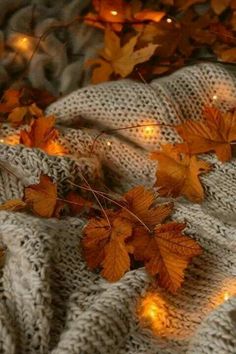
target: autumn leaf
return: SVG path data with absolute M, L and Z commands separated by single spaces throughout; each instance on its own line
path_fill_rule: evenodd
M 91 208 L 93 204 L 91 201 L 87 200 L 82 197 L 77 193 L 73 191 L 72 191 L 68 193 L 65 199 L 65 200 L 68 204 L 72 215 L 76 215 L 79 214 L 85 209 Z
M 196 156 L 189 156 L 188 153 L 180 153 L 172 144 L 162 145 L 162 150 L 151 153 L 151 158 L 158 161 L 158 166 L 156 175 L 157 177 L 156 185 L 159 189 L 159 193 L 161 196 L 172 197 L 184 196 L 193 202 L 201 202 L 204 198 L 204 191 L 199 179 L 200 174 L 208 172 L 210 169 L 210 164 L 204 161 L 197 159 Z
M 84 250 L 85 258 L 89 267 L 93 269 L 99 267 L 103 268 L 101 273 L 103 277 L 112 282 L 119 280 L 124 274 L 124 273 L 130 269 L 130 263 L 129 252 L 133 250 L 131 247 L 126 245 L 125 241 L 132 235 L 132 224 L 125 219 L 119 217 L 111 218 L 111 225 L 109 225 L 107 220 L 103 219 L 91 219 L 84 229 L 84 238 L 82 242 Z
M 15 199 L 7 201 L 6 202 L 0 205 L 0 211 L 17 211 L 24 210 L 26 207 L 26 203 L 20 199 Z
M 50 145 L 54 140 L 58 138 L 58 132 L 54 127 L 55 122 L 55 118 L 54 116 L 50 116 L 46 117 L 42 116 L 33 121 L 32 123 L 29 131 L 23 129 L 20 133 L 20 142 L 26 146 L 39 148 L 49 153 L 50 153 Z
M 2 103 L 0 103 L 0 113 L 7 114 L 7 121 L 10 122 L 13 127 L 17 127 L 22 124 L 26 124 L 30 123 L 33 118 L 40 117 L 44 114 L 42 111 L 36 104 L 32 99 L 30 95 L 32 90 L 27 89 L 23 88 L 19 90 L 9 89 L 4 92 L 2 99 Z M 47 96 L 47 95 L 45 94 L 45 101 Z M 49 103 L 51 101 L 48 99 Z
M 211 0 L 211 6 L 214 11 L 217 15 L 219 15 L 228 8 L 231 2 L 231 0 Z
M 20 92 L 17 90 L 13 89 L 9 89 L 5 91 L 2 97 L 2 99 L 0 105 L 0 113 L 8 113 L 12 111 L 12 109 L 16 108 L 19 104 Z
M 214 47 L 214 51 L 221 60 L 225 62 L 234 63 L 236 62 L 236 46 L 230 47 L 227 46 L 223 44 L 220 44 Z
M 116 74 L 124 78 L 128 76 L 132 72 L 136 64 L 142 63 L 146 61 L 153 55 L 155 51 L 158 46 L 157 44 L 149 44 L 145 47 L 141 49 L 135 50 L 136 45 L 138 40 L 138 35 L 133 37 L 122 47 L 120 43 L 120 39 L 114 32 L 109 29 L 107 29 L 105 33 L 105 45 L 104 49 L 99 53 L 101 58 L 89 60 L 86 65 L 98 65 L 98 67 L 93 70 L 92 82 L 97 83 L 108 80 L 112 73 Z
M 190 261 L 193 257 L 199 255 L 201 252 L 201 247 L 192 239 L 182 233 L 186 225 L 182 223 L 171 222 L 173 223 L 155 226 L 153 235 L 149 233 L 142 227 L 136 229 L 136 233 L 131 242 L 131 243 L 134 248 L 134 256 L 136 260 L 144 261 L 146 270 L 150 275 L 154 276 L 158 275 L 158 284 L 162 287 L 174 293 L 179 289 L 184 279 L 184 272 Z
M 112 27 L 112 29 L 116 31 L 120 31 L 122 28 L 122 24 L 125 20 L 126 14 L 126 7 L 130 5 L 128 5 L 122 0 L 93 0 L 93 6 L 97 13 L 97 15 L 90 13 L 86 16 L 86 23 L 94 25 L 94 23 L 96 27 L 104 28 L 104 23 L 99 23 L 99 19 L 102 22 L 102 21 L 106 21 L 111 23 Z M 88 20 L 92 18 L 95 22 L 97 19 L 97 23 L 92 21 L 92 23 Z
M 183 139 L 188 144 L 190 153 L 195 154 L 203 153 L 213 151 L 215 152 L 219 160 L 223 161 L 222 162 L 230 160 L 232 157 L 232 150 L 231 143 L 236 141 L 236 109 L 232 112 L 222 113 L 215 108 L 211 107 L 206 109 L 204 113 L 205 119 L 204 121 L 198 121 L 188 120 L 175 128 Z
M 40 216 L 49 218 L 53 215 L 57 200 L 57 187 L 47 175 L 41 175 L 39 184 L 32 185 L 25 188 L 24 195 L 24 201 L 36 214 Z
M 149 10 L 151 9 L 144 9 L 143 11 L 137 12 L 138 13 L 134 14 L 134 18 L 141 21 L 149 21 L 158 22 L 165 16 L 165 12 L 158 11 L 160 12 Z
M 142 9 L 142 3 L 139 1 L 132 1 L 131 3 L 127 3 L 122 0 L 94 0 L 93 3 L 94 8 L 97 14 L 89 13 L 85 16 L 85 22 L 89 24 L 102 29 L 106 29 L 106 24 L 103 22 L 108 22 L 112 29 L 117 32 L 121 31 L 123 27 L 123 23 L 126 23 L 134 21 L 140 21 L 140 23 L 147 21 L 159 22 L 160 20 L 166 14 L 162 11 L 156 11 L 148 9 Z
M 171 214 L 173 207 L 173 203 L 168 203 L 160 205 L 154 205 L 155 201 L 155 194 L 151 191 L 142 186 L 137 186 L 129 191 L 124 195 L 124 199 L 128 202 L 128 210 L 132 212 L 137 217 L 149 227 L 153 227 L 162 222 Z M 132 217 L 126 210 L 122 210 L 121 215 L 128 218 L 137 223 L 137 218 Z

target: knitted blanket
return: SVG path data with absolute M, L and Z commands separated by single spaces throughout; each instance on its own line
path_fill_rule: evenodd
M 212 163 L 215 169 L 202 178 L 206 196 L 203 204 L 194 204 L 182 199 L 176 200 L 173 220 L 187 222 L 187 233 L 197 240 L 203 248 L 202 255 L 195 258 L 186 273 L 184 284 L 175 296 L 161 290 L 155 290 L 155 301 L 158 306 L 154 328 L 145 328 L 139 317 L 138 306 L 142 298 L 146 296 L 151 281 L 143 269 L 128 272 L 121 280 L 115 283 L 109 283 L 87 268 L 81 253 L 82 230 L 87 220 L 68 216 L 62 220 L 41 218 L 24 213 L 0 211 L 0 238 L 2 246 L 6 249 L 5 263 L 1 271 L 0 284 L 0 352 L 8 354 L 98 354 L 116 353 L 121 354 L 205 354 L 236 354 L 236 259 L 235 255 L 236 245 L 236 159 L 221 164 L 214 154 L 202 157 Z M 157 80 L 148 85 L 127 80 L 82 88 L 54 103 L 47 109 L 47 113 L 56 114 L 61 143 L 68 151 L 67 156 L 51 156 L 40 150 L 10 144 L 17 139 L 17 131 L 6 125 L 1 127 L 0 162 L 0 201 L 22 197 L 24 187 L 38 181 L 41 173 L 48 175 L 58 184 L 59 194 L 71 189 L 71 183 L 81 183 L 81 173 L 91 182 L 98 177 L 108 184 L 112 180 L 115 189 L 127 190 L 130 186 L 141 184 L 151 187 L 155 180 L 156 163 L 148 159 L 148 152 L 157 149 L 160 143 L 181 141 L 172 128 L 162 127 L 153 135 L 146 134 L 144 129 L 130 129 L 103 135 L 96 143 L 92 157 L 87 154 L 99 130 L 120 128 L 139 124 L 159 122 L 175 124 L 186 119 L 201 119 L 203 107 L 215 104 L 223 111 L 235 107 L 236 81 L 234 75 L 221 67 L 209 63 L 183 69 L 169 77 Z M 78 128 L 78 122 L 84 122 L 84 128 Z

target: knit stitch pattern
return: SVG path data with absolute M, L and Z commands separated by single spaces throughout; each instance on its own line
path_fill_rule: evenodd
M 119 281 L 112 284 L 101 278 L 99 274 L 88 269 L 84 261 L 81 249 L 82 230 L 87 220 L 68 216 L 60 220 L 41 218 L 24 213 L 0 211 L 0 243 L 6 249 L 5 264 L 1 271 L 0 286 L 0 352 L 6 354 L 107 354 L 111 353 L 126 354 L 236 354 L 236 325 L 235 321 L 236 301 L 236 221 L 236 158 L 224 164 L 217 160 L 213 153 L 202 157 L 213 164 L 213 170 L 201 178 L 205 191 L 205 201 L 201 204 L 194 204 L 180 198 L 175 203 L 173 219 L 187 224 L 186 233 L 198 241 L 204 250 L 201 256 L 195 258 L 187 270 L 183 286 L 174 296 L 161 289 L 155 290 L 159 303 L 160 313 L 166 314 L 159 317 L 158 330 L 146 329 L 139 320 L 137 308 L 141 298 L 147 293 L 151 280 L 143 268 L 129 272 Z M 137 184 L 152 186 L 155 180 L 156 163 L 148 159 L 149 153 L 159 147 L 160 143 L 182 141 L 171 127 L 154 127 L 156 134 L 146 136 L 144 128 L 115 131 L 118 128 L 157 123 L 172 125 L 188 119 L 201 119 L 204 106 L 213 104 L 212 98 L 217 94 L 218 100 L 214 103 L 223 111 L 235 107 L 236 77 L 221 65 L 201 64 L 183 69 L 168 77 L 153 81 L 150 85 L 124 80 L 79 89 L 49 106 L 46 113 L 57 115 L 57 127 L 60 132 L 60 142 L 68 151 L 67 156 L 49 156 L 43 151 L 9 143 L 18 139 L 19 132 L 6 125 L 0 131 L 3 142 L 0 146 L 0 202 L 21 197 L 25 186 L 38 182 L 40 174 L 47 174 L 58 184 L 59 196 L 73 188 L 72 183 L 80 183 L 83 175 L 94 184 L 98 178 L 121 192 Z M 94 145 L 94 140 L 100 131 L 109 130 L 106 134 L 102 134 Z M 75 128 L 76 124 L 84 120 L 86 128 Z M 226 292 L 229 298 L 223 298 Z

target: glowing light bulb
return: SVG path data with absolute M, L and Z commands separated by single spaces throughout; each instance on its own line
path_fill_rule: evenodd
M 116 16 L 118 15 L 118 12 L 116 10 L 112 10 L 110 11 L 111 15 Z
M 16 39 L 15 43 L 16 49 L 17 47 L 20 51 L 25 52 L 29 51 L 29 50 L 31 46 L 31 42 L 27 37 L 23 37 L 21 36 Z
M 211 98 L 215 101 L 219 98 L 217 97 L 219 96 L 215 95 Z
M 171 18 L 167 18 L 166 22 L 168 23 L 172 23 L 172 19 Z
M 152 136 L 154 134 L 154 130 L 153 127 L 149 126 L 148 126 L 144 128 L 144 135 L 147 136 Z
M 230 297 L 228 292 L 225 292 L 224 295 L 224 299 L 226 302 L 229 298 Z
M 4 143 L 4 139 L 0 139 L 0 143 Z
M 111 142 L 109 141 L 107 141 L 107 146 L 111 146 Z
M 144 298 L 140 299 L 140 301 L 138 305 L 138 313 L 140 321 L 144 326 L 147 326 L 151 327 L 153 331 L 157 331 L 157 332 L 161 331 L 165 329 L 167 323 L 168 315 L 166 305 L 163 299 L 160 298 L 157 294 L 153 294 L 149 293 Z

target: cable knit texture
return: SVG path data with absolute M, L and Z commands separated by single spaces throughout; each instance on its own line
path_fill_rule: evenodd
M 113 284 L 108 283 L 95 272 L 89 271 L 81 254 L 82 229 L 87 220 L 69 217 L 60 220 L 40 218 L 23 213 L 0 211 L 0 241 L 6 252 L 5 265 L 1 271 L 0 288 L 0 352 L 6 354 L 110 354 L 236 354 L 236 256 L 236 160 L 221 164 L 212 153 L 202 157 L 214 165 L 213 171 L 201 178 L 205 191 L 206 198 L 202 204 L 194 204 L 180 198 L 175 205 L 173 219 L 187 222 L 186 233 L 197 240 L 203 248 L 203 254 L 193 260 L 187 271 L 183 286 L 176 295 L 171 295 L 160 289 L 155 290 L 160 302 L 160 313 L 165 310 L 165 315 L 158 317 L 158 330 L 145 329 L 137 316 L 137 305 L 150 284 L 150 279 L 143 269 L 128 272 L 121 280 Z M 166 78 L 154 81 L 150 85 L 124 80 L 89 87 L 78 90 L 54 103 L 47 109 L 47 113 L 56 114 L 61 144 L 69 151 L 66 156 L 50 156 L 42 151 L 8 143 L 18 139 L 18 132 L 5 125 L 0 131 L 3 142 L 0 146 L 0 201 L 21 197 L 24 186 L 37 182 L 41 173 L 51 176 L 58 185 L 60 195 L 72 188 L 70 182 L 80 183 L 82 174 L 92 182 L 99 178 L 116 189 L 125 190 L 133 185 L 142 184 L 150 187 L 155 181 L 156 163 L 148 159 L 149 152 L 158 148 L 160 143 L 180 141 L 173 128 L 153 126 L 153 132 L 146 131 L 144 127 L 118 131 L 118 128 L 158 123 L 172 125 L 187 119 L 201 119 L 204 106 L 214 104 L 224 111 L 235 107 L 236 80 L 234 75 L 221 66 L 210 64 L 201 64 L 196 66 L 185 68 Z M 107 129 L 111 131 L 101 135 L 94 145 L 94 139 L 99 132 Z M 76 128 L 78 123 L 85 128 Z

